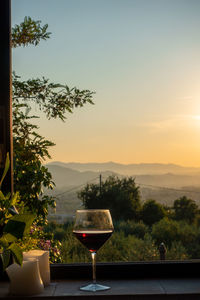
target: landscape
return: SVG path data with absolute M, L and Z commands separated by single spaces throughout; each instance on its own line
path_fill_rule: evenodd
M 130 176 L 134 178 L 136 183 L 140 189 L 140 194 L 142 202 L 152 198 L 163 205 L 171 206 L 176 199 L 185 195 L 189 198 L 194 199 L 198 206 L 200 203 L 200 168 L 184 167 L 173 164 L 121 164 L 113 162 L 99 163 L 67 163 L 56 161 L 47 164 L 46 166 L 51 173 L 56 186 L 53 191 L 47 192 L 56 196 L 56 211 L 51 210 L 48 217 L 57 221 L 64 222 L 72 219 L 76 209 L 81 208 L 82 204 L 81 200 L 78 199 L 77 192 L 81 190 L 87 183 L 96 183 L 100 182 L 100 174 L 102 182 L 111 175 L 121 178 Z
M 51 263 L 74 263 L 91 261 L 88 249 L 84 248 L 73 233 L 76 209 L 110 209 L 114 227 L 113 235 L 98 253 L 98 261 L 116 262 L 160 260 L 159 246 L 165 245 L 166 260 L 184 260 L 200 258 L 200 112 L 199 98 L 200 56 L 199 30 L 200 26 L 200 0 L 180 1 L 97 0 L 59 1 L 36 1 L 18 0 L 12 2 L 12 30 L 3 28 L 12 37 L 6 37 L 6 52 L 12 45 L 13 60 L 7 64 L 6 72 L 7 86 L 3 83 L 2 90 L 10 91 L 12 77 L 12 93 L 5 102 L 11 112 L 4 117 L 11 128 L 2 132 L 2 141 L 8 149 L 11 164 L 8 189 L 2 185 L 0 209 L 1 216 L 0 221 L 0 250 L 3 254 L 3 265 L 10 262 L 10 254 L 22 259 L 22 252 L 32 249 L 49 250 Z M 15 248 L 16 234 L 14 227 L 12 240 L 7 244 L 7 223 L 28 211 L 34 218 L 26 237 L 20 234 Z M 87 236 L 90 229 L 95 230 L 99 237 L 99 229 L 84 222 L 87 226 L 82 233 Z M 12 64 L 13 75 L 7 76 Z M 11 131 L 14 142 L 9 144 Z M 5 163 L 5 171 L 10 163 Z M 5 176 L 3 170 L 1 183 Z

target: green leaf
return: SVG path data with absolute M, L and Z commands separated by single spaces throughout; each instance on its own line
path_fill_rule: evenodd
M 16 243 L 12 243 L 9 247 L 8 250 L 10 250 L 13 255 L 15 260 L 17 264 L 22 265 L 23 259 L 23 253 L 21 249 Z
M 7 173 L 10 166 L 10 164 L 9 153 L 7 153 L 5 165 L 2 177 L 0 181 L 0 188 L 1 186 L 3 181 Z
M 17 237 L 14 235 L 10 233 L 4 233 L 1 239 L 3 239 L 3 242 L 6 246 L 6 243 L 8 248 L 9 243 L 11 243 L 17 241 Z
M 5 235 L 3 235 L 0 239 L 0 244 L 3 248 L 7 248 L 9 244 L 8 243 L 7 238 L 6 240 Z
M 0 191 L 0 200 L 5 200 L 5 198 L 6 198 L 1 190 Z
M 9 250 L 5 250 L 1 255 L 1 257 L 3 265 L 3 270 L 5 270 L 5 269 L 8 265 L 10 261 L 10 251 Z
M 21 215 L 15 215 L 11 218 L 9 220 L 5 226 L 3 230 L 4 233 L 8 233 L 13 236 L 17 238 L 17 239 L 21 239 L 22 237 L 28 233 L 29 233 L 30 227 L 32 224 L 35 217 L 35 215 L 25 214 Z
M 19 196 L 19 192 L 17 192 L 13 194 L 11 201 L 11 206 L 16 206 L 14 205 L 18 202 Z

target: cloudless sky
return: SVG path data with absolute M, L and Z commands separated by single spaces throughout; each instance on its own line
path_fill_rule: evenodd
M 83 162 L 96 162 L 115 161 L 121 163 L 174 163 L 186 166 L 200 166 L 200 0 L 37 0 L 12 0 L 12 25 L 21 23 L 25 16 L 30 16 L 36 20 L 41 20 L 43 24 L 49 23 L 49 30 L 52 34 L 50 40 L 42 41 L 38 47 L 17 48 L 13 50 L 13 69 L 24 79 L 44 76 L 55 82 L 63 83 L 83 89 L 89 89 L 96 92 L 94 99 L 95 105 L 87 105 L 83 108 L 75 110 L 73 114 L 68 115 L 65 123 L 58 120 L 47 121 L 43 114 L 39 122 L 40 132 L 47 138 L 55 142 L 56 146 L 51 149 L 52 160 Z

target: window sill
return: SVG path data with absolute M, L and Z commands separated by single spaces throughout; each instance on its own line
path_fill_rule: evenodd
M 200 279 L 194 278 L 186 279 L 179 279 L 142 279 L 120 280 L 101 280 L 102 283 L 111 287 L 109 291 L 92 293 L 80 291 L 79 287 L 88 283 L 88 281 L 82 280 L 78 280 L 52 281 L 49 287 L 46 287 L 44 292 L 40 295 L 25 297 L 20 296 L 20 299 L 50 300 L 57 299 L 83 299 L 81 300 L 90 299 L 116 299 L 114 300 L 123 299 L 145 300 L 160 299 L 158 300 L 167 299 L 179 299 L 183 300 L 188 299 L 192 300 L 195 299 L 200 299 Z M 5 300 L 13 298 L 13 296 L 9 296 L 8 291 L 9 282 L 2 282 L 0 288 L 0 299 Z
M 91 264 L 82 263 L 80 264 L 57 264 L 51 265 L 51 285 L 40 295 L 29 297 L 20 297 L 20 299 L 50 300 L 55 299 L 80 299 L 84 300 L 89 299 L 132 299 L 136 300 L 169 299 L 178 299 L 182 300 L 189 299 L 191 300 L 200 299 L 200 260 L 192 260 L 188 261 L 166 261 L 144 262 L 120 263 L 97 263 L 97 277 L 98 281 L 111 287 L 109 291 L 92 293 L 79 291 L 79 287 L 88 283 L 90 280 L 92 272 Z M 8 281 L 0 281 L 0 300 L 6 300 L 12 298 L 8 292 L 9 285 Z

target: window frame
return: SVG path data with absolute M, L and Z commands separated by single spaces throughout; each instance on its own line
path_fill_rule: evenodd
M 97 263 L 97 278 L 102 279 L 109 279 L 148 278 L 200 278 L 199 268 L 200 270 L 200 259 L 194 259 L 196 260 L 176 261 L 158 261 L 136 262 L 127 262 L 105 263 Z M 91 263 L 74 263 L 72 264 L 52 264 L 50 267 L 52 280 L 73 279 L 91 279 L 92 270 Z
M 176 261 L 165 261 L 157 260 L 159 261 L 135 262 L 125 262 L 103 263 L 97 263 L 97 279 L 127 279 L 162 278 L 200 278 L 200 259 L 194 259 L 196 260 Z M 51 280 L 79 279 L 91 279 L 92 273 L 92 267 L 91 263 L 73 263 L 69 264 L 51 264 L 50 267 L 51 276 Z M 9 280 L 6 272 L 0 273 L 0 282 Z

